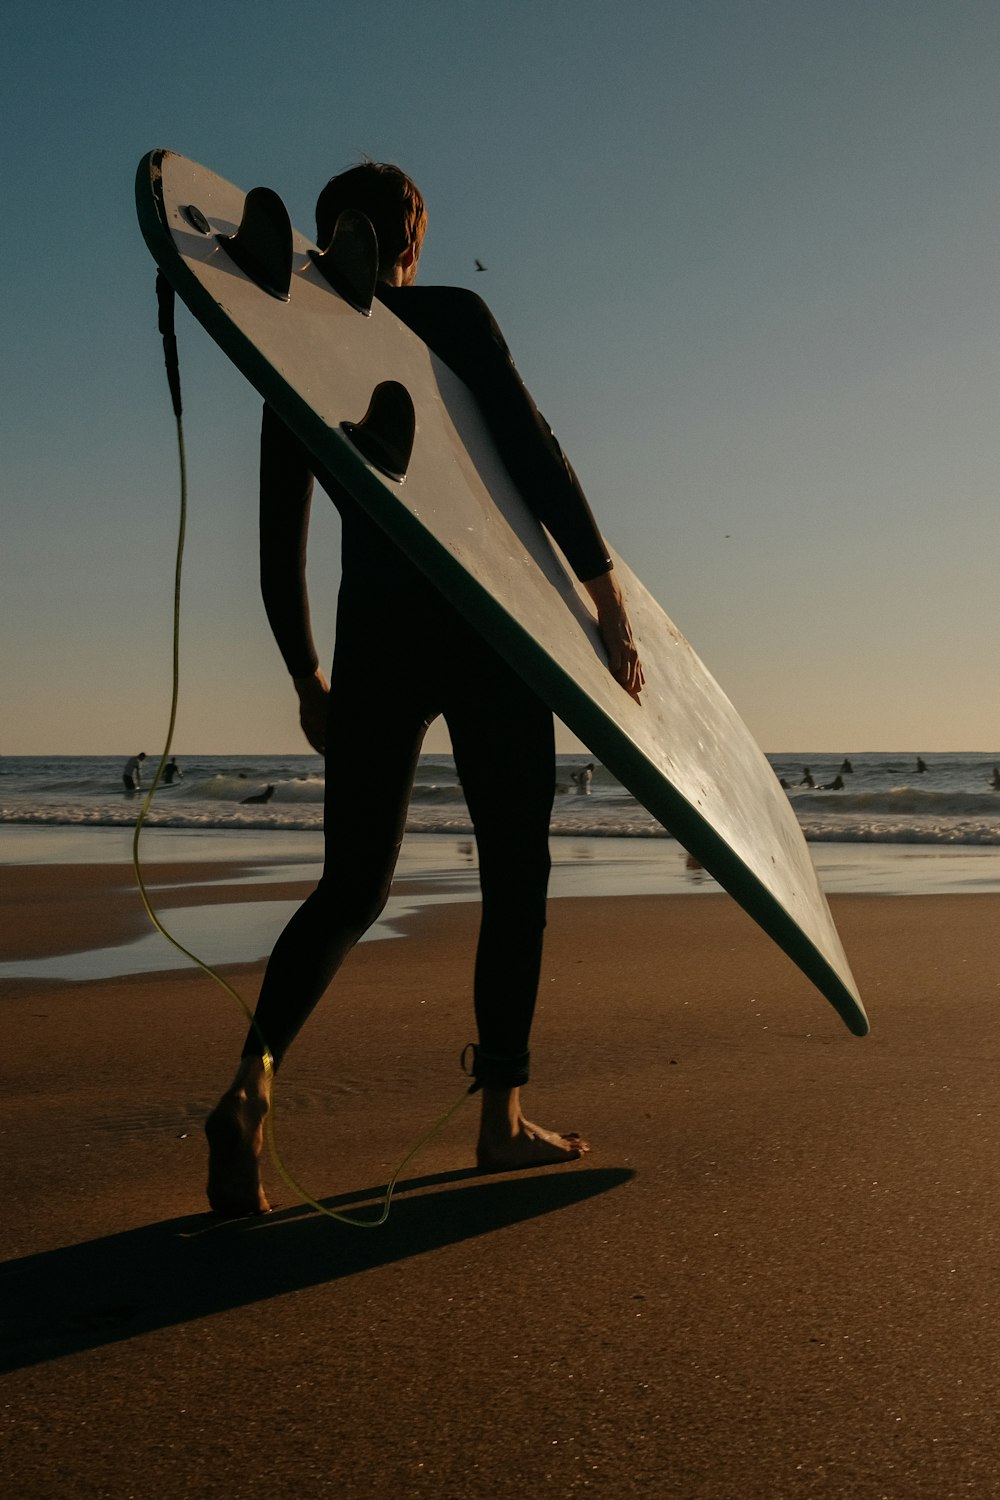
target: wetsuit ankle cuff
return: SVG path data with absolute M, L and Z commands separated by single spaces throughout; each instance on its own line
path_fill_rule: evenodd
M 490 1053 L 477 1044 L 469 1043 L 463 1051 L 461 1059 L 462 1070 L 473 1077 L 473 1083 L 468 1092 L 473 1093 L 482 1088 L 510 1089 L 523 1086 L 529 1081 L 530 1065 L 530 1051 L 512 1055 L 502 1055 Z M 471 1066 L 468 1060 L 471 1052 Z

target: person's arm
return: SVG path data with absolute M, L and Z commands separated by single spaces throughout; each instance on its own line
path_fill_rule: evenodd
M 528 504 L 559 545 L 597 610 L 598 626 L 608 657 L 608 667 L 616 681 L 638 702 L 644 676 L 628 615 L 606 546 L 576 474 L 556 438 L 521 379 L 497 322 L 481 299 L 476 298 L 483 326 L 477 344 L 477 368 L 466 382 L 476 394 L 508 470 Z
M 379 288 L 378 295 L 463 381 L 475 397 L 507 469 L 533 514 L 552 534 L 580 581 L 610 570 L 611 559 L 578 480 L 563 451 L 519 375 L 501 331 L 485 302 L 475 293 L 450 287 Z
M 260 472 L 260 582 L 265 611 L 275 639 L 292 679 L 299 699 L 301 727 L 310 745 L 321 754 L 324 748 L 328 686 L 320 667 L 312 636 L 306 576 L 307 541 L 313 479 L 306 452 L 271 409 L 265 405 L 261 435 Z
M 644 674 L 628 616 L 617 580 L 613 569 L 592 579 L 582 581 L 597 611 L 598 625 L 608 656 L 608 666 L 613 677 L 638 703 L 645 680 Z

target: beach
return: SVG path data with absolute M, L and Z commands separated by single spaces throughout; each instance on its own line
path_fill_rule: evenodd
M 685 894 L 576 894 L 553 899 L 526 1108 L 542 1125 L 583 1131 L 594 1150 L 571 1167 L 489 1178 L 472 1170 L 477 1105 L 468 1101 L 403 1173 L 388 1223 L 373 1230 L 341 1225 L 303 1206 L 268 1164 L 272 1216 L 223 1224 L 205 1210 L 203 1119 L 233 1067 L 245 1026 L 236 1005 L 191 965 L 78 981 L 5 977 L 0 988 L 5 1023 L 4 1428 L 0 1469 L 19 1496 L 434 1496 L 780 1497 L 998 1495 L 996 1272 L 996 891 L 892 895 L 833 893 L 830 902 L 873 1024 L 868 1039 L 852 1038 L 827 1004 L 725 894 L 692 888 Z M 391 940 L 360 944 L 288 1059 L 276 1090 L 276 1136 L 287 1167 L 326 1207 L 369 1213 L 406 1150 L 463 1092 L 459 1053 L 472 1032 L 468 993 L 478 909 L 445 857 L 437 880 L 413 878 Z M 121 944 L 148 925 L 126 860 L 55 859 L 40 844 L 38 859 L 4 866 L 4 963 Z M 154 857 L 145 870 L 162 914 L 199 905 L 224 925 L 227 910 L 298 896 L 308 885 L 289 856 L 214 859 Z M 225 965 L 225 976 L 252 1005 L 263 969 L 260 959 Z

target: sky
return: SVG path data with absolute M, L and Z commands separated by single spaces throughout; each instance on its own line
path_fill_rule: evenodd
M 399 162 L 421 186 L 431 212 L 420 280 L 473 287 L 496 313 L 522 375 L 571 458 L 603 529 L 705 661 L 766 751 L 1000 749 L 997 635 L 1000 325 L 996 270 L 1000 228 L 1000 7 L 992 0 L 430 0 L 173 3 L 38 0 L 7 15 L 0 69 L 6 120 L 2 270 L 0 754 L 127 754 L 161 749 L 169 713 L 171 608 L 178 499 L 176 440 L 156 328 L 155 269 L 136 224 L 133 182 L 140 158 L 157 146 L 181 152 L 242 187 L 272 186 L 307 235 L 322 182 L 363 155 Z M 178 755 L 304 751 L 291 688 L 265 622 L 256 584 L 256 453 L 260 400 L 182 307 L 178 327 L 190 491 L 183 591 Z M 333 506 L 315 505 L 309 557 L 314 626 L 322 657 L 332 654 L 340 536 Z M 447 746 L 436 726 L 425 748 Z

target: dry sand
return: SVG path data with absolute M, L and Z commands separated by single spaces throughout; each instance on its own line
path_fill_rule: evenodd
M 412 1166 L 385 1228 L 354 1231 L 303 1209 L 269 1169 L 274 1215 L 220 1226 L 203 1208 L 203 1118 L 233 1067 L 245 1024 L 232 1002 L 197 970 L 78 984 L 9 981 L 2 986 L 4 1190 L 2 1289 L 4 1382 L 0 1475 L 16 1497 L 384 1497 L 468 1500 L 590 1496 L 685 1500 L 777 1500 L 801 1496 L 901 1500 L 1000 1496 L 996 1073 L 1000 896 L 838 897 L 832 904 L 874 1025 L 868 1040 L 853 1039 L 827 1005 L 724 895 L 553 901 L 528 1107 L 539 1123 L 588 1134 L 594 1153 L 573 1167 L 490 1179 L 471 1172 L 476 1106 L 470 1102 Z M 420 1132 L 462 1091 L 457 1055 L 470 1034 L 469 982 L 477 909 L 459 905 L 421 911 L 404 939 L 361 946 L 289 1057 L 277 1091 L 277 1131 L 287 1161 L 313 1194 L 343 1206 L 366 1203 Z M 5 957 L 118 941 L 144 922 L 122 867 L 4 868 Z M 193 900 L 184 884 L 207 870 L 170 865 L 161 906 Z M 274 895 L 267 886 L 239 887 L 237 870 L 212 901 Z M 256 965 L 226 971 L 252 1003 L 261 975 Z

